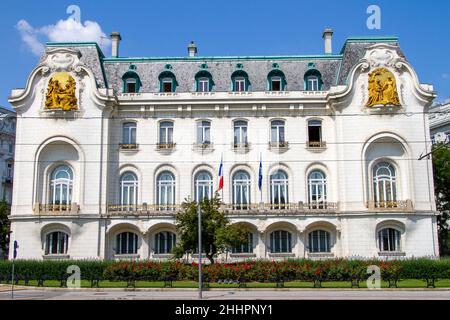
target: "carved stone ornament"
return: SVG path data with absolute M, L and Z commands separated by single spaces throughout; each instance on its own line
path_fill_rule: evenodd
M 76 90 L 76 83 L 73 77 L 69 73 L 65 72 L 58 72 L 53 75 L 49 81 L 46 94 L 45 105 L 45 109 L 50 110 L 54 110 L 54 109 L 66 111 L 74 110 L 78 110 L 78 101 L 75 94 Z
M 45 54 L 41 61 L 42 73 L 45 77 L 48 73 L 61 72 L 69 72 L 71 71 L 80 72 L 82 64 L 80 61 L 81 51 L 68 48 L 51 48 L 46 50 Z
M 398 94 L 396 80 L 394 75 L 390 71 L 385 68 L 378 68 L 373 71 L 369 74 L 368 85 L 368 92 L 369 98 L 366 107 L 371 107 L 380 105 L 384 106 L 388 105 L 393 106 L 401 106 Z

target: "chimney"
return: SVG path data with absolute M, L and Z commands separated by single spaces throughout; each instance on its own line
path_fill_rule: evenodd
M 188 53 L 189 57 L 195 57 L 197 54 L 197 47 L 194 42 L 195 41 L 191 41 L 188 46 Z
M 332 40 L 333 30 L 329 28 L 326 28 L 323 33 L 324 45 L 325 50 L 325 54 L 332 54 Z
M 120 33 L 116 32 L 112 32 L 110 36 L 112 41 L 112 57 L 117 58 L 119 55 L 119 46 L 121 39 L 122 41 Z

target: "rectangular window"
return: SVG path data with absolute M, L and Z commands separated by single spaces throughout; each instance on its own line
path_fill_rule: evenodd
M 320 120 L 312 120 L 308 122 L 308 131 L 309 147 L 320 147 L 322 139 L 321 133 L 322 134 L 321 129 L 322 125 Z
M 247 124 L 248 123 L 239 121 L 240 122 L 236 122 L 234 128 L 234 143 L 236 146 L 239 145 L 246 145 L 247 143 Z
M 309 76 L 307 80 L 307 86 L 308 90 L 313 91 L 318 91 L 319 89 L 319 82 L 318 78 L 314 76 Z
M 208 92 L 209 90 L 209 80 L 206 78 L 202 78 L 198 80 L 198 91 L 201 92 Z
M 163 92 L 173 92 L 173 86 L 172 79 L 168 78 L 169 79 L 163 79 L 163 81 L 162 88 Z
M 129 93 L 135 93 L 137 92 L 137 88 L 136 81 L 135 79 L 127 79 L 126 82 L 126 92 Z
M 210 132 L 211 126 L 210 122 L 206 121 L 201 121 L 197 123 L 197 143 L 200 144 L 208 144 L 211 142 L 210 137 Z
M 246 90 L 245 85 L 245 78 L 239 77 L 240 78 L 235 78 L 234 82 L 235 86 L 235 91 L 240 92 L 242 92 Z
M 123 132 L 122 143 L 125 144 L 136 144 L 136 124 L 134 123 L 125 123 L 123 126 Z
M 163 144 L 172 144 L 173 142 L 173 123 L 169 122 L 162 122 L 160 126 L 160 143 Z
M 279 77 L 272 77 L 271 80 L 271 90 L 274 91 L 281 91 L 281 78 Z

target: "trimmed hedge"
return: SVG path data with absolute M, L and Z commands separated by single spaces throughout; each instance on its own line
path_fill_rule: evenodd
M 381 273 L 381 279 L 389 282 L 389 285 L 395 287 L 399 280 L 414 279 L 426 280 L 427 286 L 433 287 L 436 280 L 450 278 L 450 259 L 435 260 L 421 259 L 396 260 L 392 261 L 370 260 L 347 260 L 343 259 L 327 260 L 304 260 L 289 260 L 277 262 L 264 260 L 233 263 L 218 263 L 211 265 L 204 265 L 203 269 L 205 282 L 215 282 L 221 280 L 231 280 L 242 283 L 251 281 L 284 283 L 286 281 L 309 281 L 314 282 L 314 286 L 320 287 L 323 281 L 351 281 L 352 286 L 359 286 L 360 281 L 365 281 L 371 274 L 367 272 L 367 267 L 371 265 L 379 266 Z M 15 262 L 16 280 L 24 280 L 26 284 L 31 280 L 37 280 L 39 285 L 44 285 L 45 280 L 54 280 L 61 281 L 61 286 L 65 285 L 67 278 L 71 275 L 66 272 L 69 266 L 74 265 L 80 267 L 81 279 L 90 281 L 92 286 L 98 286 L 100 281 L 104 280 L 115 281 L 125 281 L 133 287 L 135 281 L 141 280 L 150 281 L 158 281 L 197 280 L 198 274 L 198 264 L 187 264 L 177 261 L 161 262 L 147 261 L 127 262 L 72 260 L 54 261 L 49 260 L 43 261 L 19 260 Z M 5 282 L 11 281 L 11 261 L 0 261 L 0 281 Z

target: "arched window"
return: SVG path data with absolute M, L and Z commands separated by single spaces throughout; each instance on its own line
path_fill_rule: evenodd
M 232 179 L 233 189 L 233 208 L 237 210 L 244 210 L 248 209 L 251 202 L 250 198 L 251 190 L 251 184 L 250 175 L 246 171 L 240 170 L 234 174 Z
M 246 241 L 239 246 L 235 247 L 232 248 L 232 253 L 238 253 L 236 254 L 247 253 L 253 253 L 253 234 L 250 232 L 249 231 L 246 235 Z
M 248 76 L 246 72 L 241 70 L 238 70 L 233 73 L 231 77 L 232 83 L 232 91 L 239 92 L 248 91 L 249 89 L 250 84 Z
M 273 173 L 270 177 L 270 195 L 271 205 L 272 209 L 286 209 L 288 206 L 288 177 L 285 172 L 281 170 L 277 170 L 277 171 Z
M 132 172 L 128 171 L 128 172 L 123 173 L 120 179 L 120 194 L 121 206 L 124 206 L 124 209 L 131 209 L 137 204 L 138 194 L 138 179 L 136 175 Z
M 134 233 L 130 232 L 125 232 L 118 234 L 116 237 L 116 254 L 121 254 L 119 255 L 128 254 L 137 254 L 138 246 L 138 235 Z
M 173 141 L 174 123 L 171 121 L 164 121 L 160 123 L 159 128 L 159 142 L 160 146 L 169 146 L 173 145 Z
M 69 237 L 67 233 L 63 232 L 56 231 L 54 232 L 49 233 L 46 235 L 45 250 L 45 255 L 62 255 L 67 254 L 68 246 L 68 241 Z
M 308 246 L 309 252 L 313 253 L 324 252 L 330 252 L 330 233 L 326 231 L 322 230 L 316 230 L 309 233 L 308 238 L 309 239 Z
M 271 122 L 271 142 L 274 143 L 280 144 L 285 142 L 285 122 L 281 120 L 275 120 Z
M 195 182 L 195 202 L 200 203 L 203 199 L 208 198 L 206 199 L 211 199 L 213 195 L 213 180 L 212 176 L 209 172 L 205 171 L 200 171 L 202 172 L 197 173 L 194 180 Z
M 73 174 L 72 170 L 69 166 L 65 165 L 60 165 L 54 169 L 51 175 L 50 184 L 50 205 L 64 206 L 63 207 L 71 205 L 72 198 L 73 180 Z
M 318 170 L 314 170 L 309 174 L 308 179 L 308 196 L 309 206 L 314 209 L 320 209 L 325 208 L 327 199 L 327 184 L 326 175 L 322 171 Z
M 283 230 L 279 230 L 272 232 L 270 235 L 270 249 L 272 253 L 290 253 L 292 250 L 292 236 L 290 232 Z
M 163 231 L 165 232 L 160 232 L 155 235 L 155 253 L 158 254 L 167 254 L 171 253 L 176 244 L 176 236 L 174 233 L 167 231 Z
M 374 198 L 375 206 L 387 208 L 395 206 L 395 203 L 397 200 L 396 172 L 394 167 L 391 163 L 385 162 L 378 162 L 373 168 L 373 178 Z
M 175 75 L 171 72 L 169 71 L 165 71 L 160 74 L 158 78 L 160 83 L 160 92 L 175 92 L 178 85 Z
M 200 144 L 210 144 L 211 142 L 211 133 L 210 135 L 211 129 L 211 122 L 209 121 L 203 120 L 197 122 L 197 143 Z
M 126 145 L 129 145 L 136 144 L 136 123 L 134 122 L 127 122 L 122 124 L 122 143 Z
M 247 132 L 248 130 L 248 125 L 247 121 L 235 121 L 234 124 L 234 146 L 236 147 L 240 147 L 247 146 L 248 142 Z
M 322 88 L 323 84 L 321 75 L 319 71 L 315 69 L 311 69 L 306 72 L 304 76 L 304 80 L 305 84 L 304 86 L 306 91 L 317 91 L 322 90 Z
M 160 210 L 175 210 L 175 178 L 172 173 L 168 171 L 164 171 L 158 175 L 157 180 L 157 203 Z
M 272 70 L 268 75 L 267 77 L 268 81 L 268 90 L 271 91 L 284 91 L 286 87 L 286 83 L 285 76 L 283 72 L 279 70 Z
M 138 75 L 138 74 L 133 71 L 128 71 L 122 76 L 123 84 L 123 92 L 126 93 L 137 93 L 140 91 L 141 83 L 140 79 Z
M 195 77 L 196 85 L 196 91 L 199 92 L 208 92 L 212 91 L 214 84 L 212 77 L 212 75 L 208 72 L 203 70 L 203 71 L 198 72 Z
M 399 230 L 392 228 L 385 228 L 378 231 L 378 238 L 379 250 L 383 252 L 384 251 L 401 251 L 401 245 L 400 247 L 401 241 L 401 233 Z

